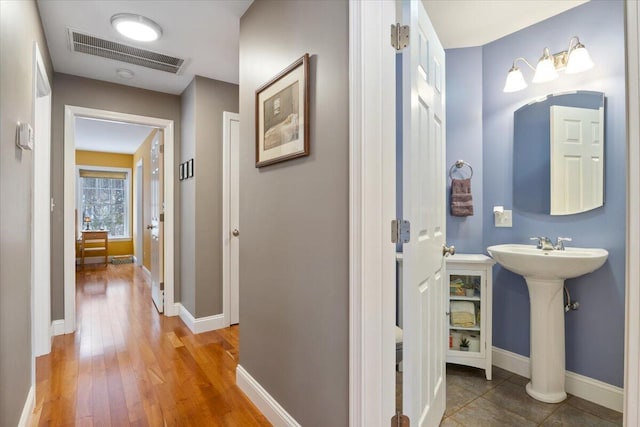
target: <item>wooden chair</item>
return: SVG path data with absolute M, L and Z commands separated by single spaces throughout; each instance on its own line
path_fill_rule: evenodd
M 108 264 L 108 230 L 82 230 L 81 249 L 80 247 L 81 255 L 81 264 L 83 268 L 84 266 L 85 253 L 103 253 L 105 266 Z

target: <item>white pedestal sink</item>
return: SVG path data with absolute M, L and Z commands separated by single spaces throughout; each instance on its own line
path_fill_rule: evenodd
M 487 247 L 489 255 L 505 268 L 524 277 L 528 287 L 530 297 L 531 321 L 530 361 L 531 379 L 526 388 L 527 393 L 535 399 L 549 403 L 557 403 L 566 399 L 565 384 L 565 341 L 563 291 L 564 280 L 580 276 L 594 271 L 604 265 L 609 253 L 603 249 L 566 248 L 566 250 L 542 250 L 530 245 L 504 244 Z

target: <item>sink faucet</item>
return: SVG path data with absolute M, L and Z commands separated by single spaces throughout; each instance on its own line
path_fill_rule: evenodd
M 530 240 L 536 240 L 538 241 L 537 248 L 543 250 L 543 251 L 552 250 L 556 249 L 553 244 L 550 238 L 546 237 L 531 237 Z
M 564 237 L 557 237 L 557 242 L 555 246 L 554 244 L 554 249 L 562 251 L 566 250 L 565 249 L 564 242 L 568 241 L 568 242 L 572 241 L 572 238 Z

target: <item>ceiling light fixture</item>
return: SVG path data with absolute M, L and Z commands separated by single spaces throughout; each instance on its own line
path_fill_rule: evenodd
M 162 28 L 156 23 L 150 19 L 140 15 L 127 13 L 122 13 L 111 16 L 111 23 L 116 30 L 125 37 L 138 41 L 143 41 L 145 42 L 157 40 L 162 34 Z
M 543 53 L 535 68 L 525 59 L 521 57 L 515 59 L 511 68 L 508 73 L 503 92 L 513 92 L 520 91 L 528 86 L 520 70 L 516 65 L 517 61 L 522 61 L 532 69 L 535 73 L 532 82 L 539 83 L 555 80 L 558 76 L 558 72 L 563 70 L 568 74 L 573 74 L 585 71 L 591 69 L 594 65 L 586 48 L 579 40 L 576 35 L 570 39 L 568 50 L 557 53 L 552 55 L 547 47 L 544 48 Z

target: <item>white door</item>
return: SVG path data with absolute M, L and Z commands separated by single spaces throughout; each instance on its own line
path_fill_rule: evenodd
M 164 306 L 163 254 L 163 221 L 164 211 L 163 204 L 163 154 L 162 150 L 163 138 L 163 130 L 158 130 L 151 144 L 151 224 L 147 227 L 151 229 L 151 267 L 152 289 L 152 298 L 159 312 L 163 312 Z
M 404 2 L 404 23 L 410 25 L 410 44 L 403 52 L 403 219 L 410 221 L 410 242 L 403 245 L 403 413 L 409 417 L 411 426 L 438 426 L 445 410 L 445 368 L 446 290 L 443 250 L 446 235 L 445 202 L 445 58 L 443 48 L 420 1 Z
M 228 312 L 228 324 L 239 324 L 239 238 L 240 234 L 239 227 L 239 114 L 223 112 L 223 207 L 224 211 L 223 218 L 223 264 L 225 312 L 226 317 Z
M 602 125 L 603 109 L 594 109 L 559 106 L 552 106 L 550 115 L 551 131 L 550 153 L 551 157 L 551 197 L 550 214 L 560 215 L 593 209 L 603 205 L 603 153 L 604 129 Z

